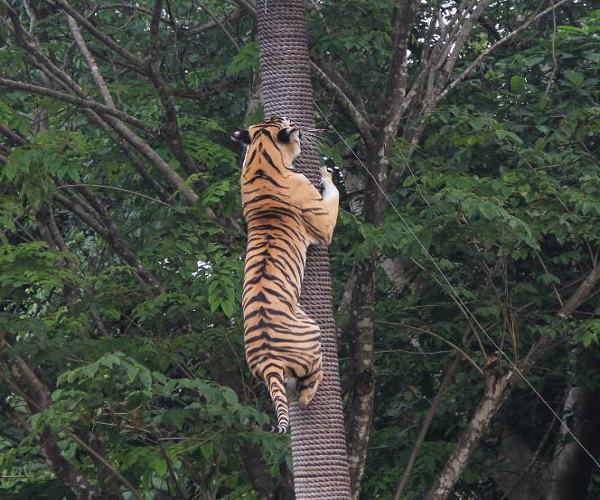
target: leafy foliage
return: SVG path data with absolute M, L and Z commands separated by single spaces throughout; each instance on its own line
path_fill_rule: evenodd
M 62 11 L 33 2 L 29 11 L 14 2 L 0 2 L 0 229 L 0 490 L 2 498 L 75 498 L 45 457 L 52 446 L 106 498 L 262 498 L 284 486 L 289 470 L 287 438 L 246 431 L 246 422 L 267 423 L 270 404 L 245 367 L 240 302 L 244 245 L 238 194 L 239 152 L 227 135 L 243 123 L 252 74 L 258 67 L 258 46 L 252 38 L 253 20 L 233 2 L 169 2 L 152 25 L 153 1 L 115 7 L 99 2 L 72 2 L 85 41 L 115 105 L 112 112 Z M 316 86 L 317 102 L 344 139 L 327 130 L 320 152 L 343 172 L 346 192 L 331 252 L 336 307 L 344 341 L 349 319 L 347 280 L 358 262 L 377 254 L 375 321 L 376 392 L 373 429 L 362 493 L 365 498 L 392 498 L 438 390 L 444 392 L 402 496 L 422 499 L 444 465 L 483 391 L 481 369 L 490 356 L 505 354 L 504 363 L 520 359 L 540 337 L 551 336 L 557 344 L 527 378 L 557 412 L 571 379 L 584 379 L 589 390 L 598 391 L 598 371 L 593 362 L 599 339 L 597 295 L 592 295 L 568 320 L 556 314 L 596 265 L 600 233 L 598 49 L 600 14 L 584 2 L 573 2 L 496 49 L 429 116 L 410 116 L 388 155 L 390 179 L 386 194 L 391 202 L 379 226 L 366 221 L 360 209 L 368 177 L 348 147 L 360 157 L 368 146 L 327 89 Z M 394 43 L 391 23 L 397 1 L 312 2 L 308 13 L 311 49 L 318 64 L 330 65 L 358 92 L 369 113 L 380 105 Z M 522 383 L 492 423 L 491 431 L 459 481 L 456 494 L 466 498 L 499 498 L 504 490 L 494 466 L 503 454 L 502 433 L 515 432 L 549 462 L 559 438 L 550 428 L 554 422 L 545 405 Z M 486 48 L 532 13 L 533 3 L 492 3 L 461 52 L 455 77 Z M 421 2 L 409 38 L 408 79 L 414 78 L 424 58 L 422 43 L 434 4 Z M 98 103 L 94 110 L 16 85 L 24 83 Z M 251 473 L 257 463 L 272 481 L 265 492 Z M 342 385 L 351 392 L 350 365 L 342 355 Z M 419 145 L 407 139 L 412 128 L 424 126 Z M 590 482 L 588 499 L 598 496 L 597 480 Z M 459 368 L 447 384 L 444 378 L 457 359 Z M 196 194 L 195 202 L 184 198 L 187 187 Z

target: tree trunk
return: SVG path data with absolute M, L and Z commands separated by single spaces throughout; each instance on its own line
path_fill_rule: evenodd
M 577 356 L 578 374 L 582 381 L 581 385 L 574 384 L 569 388 L 563 405 L 562 420 L 569 426 L 577 441 L 561 426 L 560 438 L 555 450 L 551 471 L 552 480 L 549 484 L 547 500 L 583 500 L 586 495 L 591 476 L 595 469 L 595 465 L 590 455 L 596 457 L 600 449 L 600 423 L 597 418 L 600 413 L 600 387 L 589 387 L 589 381 L 585 377 L 597 367 L 600 360 L 597 350 L 592 347 Z
M 310 247 L 301 298 L 303 309 L 319 323 L 322 332 L 323 366 L 325 377 L 308 409 L 301 410 L 295 403 L 290 404 L 291 438 L 294 470 L 294 486 L 297 499 L 350 499 L 350 491 L 334 321 L 331 308 L 332 298 L 327 249 L 322 247 Z M 312 90 L 310 76 L 304 4 L 301 0 L 260 0 L 255 3 L 259 44 L 263 100 L 266 115 L 286 115 L 305 129 L 314 129 Z M 315 142 L 303 135 L 302 154 L 295 163 L 316 185 L 320 181 L 319 162 Z
M 347 332 L 350 363 L 351 368 L 346 411 L 346 433 L 348 437 L 348 452 L 350 479 L 354 500 L 359 497 L 361 483 L 364 473 L 367 450 L 373 414 L 375 379 L 374 346 L 375 271 L 376 267 L 376 256 L 371 256 L 366 259 L 356 263 L 353 273 L 354 285 L 351 296 L 349 311 L 349 320 L 346 328 Z
M 427 496 L 427 500 L 444 500 L 448 498 L 456 482 L 465 468 L 474 450 L 477 446 L 483 434 L 487 431 L 491 419 L 508 395 L 511 379 L 518 379 L 514 370 L 502 369 L 499 358 L 491 358 L 487 363 L 484 373 L 484 396 L 474 413 L 452 454 L 439 477 Z

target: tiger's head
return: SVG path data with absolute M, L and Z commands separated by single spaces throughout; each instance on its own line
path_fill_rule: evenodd
M 281 153 L 285 160 L 290 163 L 299 155 L 301 150 L 300 146 L 301 134 L 300 128 L 296 124 L 286 117 L 271 116 L 258 124 L 245 129 L 233 132 L 232 137 L 252 147 L 260 142 L 274 145 Z

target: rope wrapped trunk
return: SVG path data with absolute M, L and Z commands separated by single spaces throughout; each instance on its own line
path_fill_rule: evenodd
M 324 379 L 308 408 L 302 409 L 295 403 L 290 404 L 291 438 L 294 473 L 294 487 L 297 500 L 347 500 L 351 498 L 337 353 L 335 324 L 333 320 L 331 282 L 327 249 L 322 247 L 310 247 L 300 302 L 306 313 L 318 322 L 321 329 Z M 260 48 L 260 67 L 263 101 L 266 116 L 278 115 L 288 117 L 305 129 L 315 128 L 304 5 L 302 0 L 256 0 L 257 31 Z M 313 134 L 304 134 L 302 144 L 302 153 L 294 164 L 317 186 L 320 182 L 319 159 Z

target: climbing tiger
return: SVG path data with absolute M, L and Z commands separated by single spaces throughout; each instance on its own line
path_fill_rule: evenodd
M 266 425 L 263 430 L 284 434 L 289 427 L 288 396 L 298 399 L 299 406 L 306 407 L 312 399 L 323 376 L 319 326 L 298 305 L 304 273 L 308 246 L 331 243 L 338 212 L 339 194 L 332 181 L 331 174 L 322 168 L 321 192 L 292 163 L 300 152 L 301 131 L 298 126 L 285 117 L 271 117 L 248 129 L 234 132 L 232 136 L 248 145 L 241 176 L 241 188 L 243 212 L 247 225 L 247 248 L 242 299 L 246 356 L 251 373 L 264 381 L 275 406 L 277 417 L 277 426 Z

